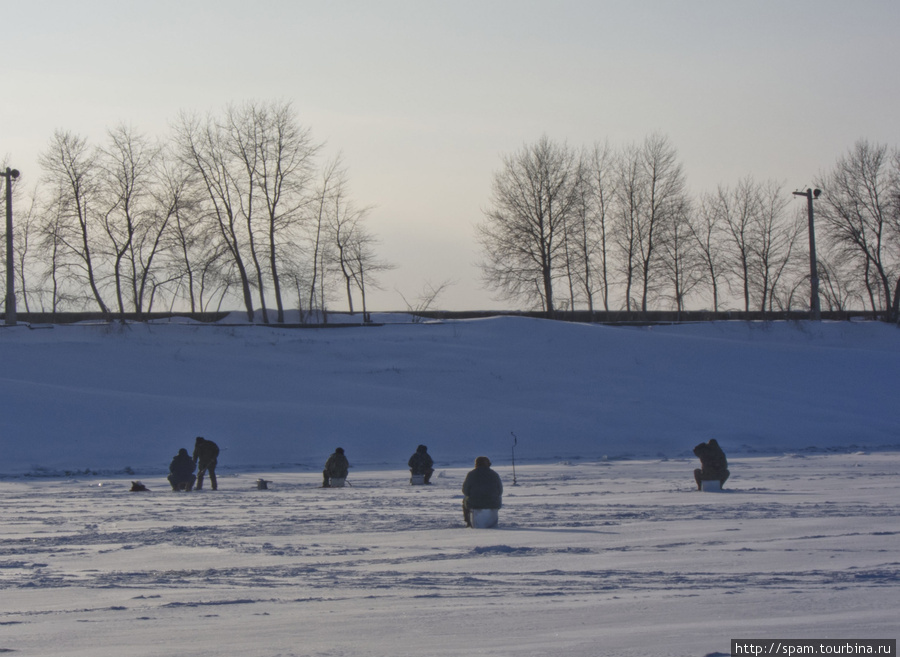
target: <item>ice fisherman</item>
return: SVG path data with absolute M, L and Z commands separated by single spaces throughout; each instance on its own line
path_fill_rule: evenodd
M 430 484 L 430 479 L 434 472 L 433 465 L 433 459 L 427 452 L 427 446 L 420 444 L 417 448 L 415 453 L 411 456 L 408 462 L 408 466 L 412 475 L 424 475 L 424 484 Z
M 169 467 L 169 474 L 167 478 L 174 491 L 182 490 L 187 491 L 191 491 L 197 477 L 194 475 L 195 465 L 194 461 L 188 453 L 187 449 L 181 448 L 177 454 L 172 460 Z
M 712 481 L 719 480 L 721 488 L 730 475 L 725 454 L 719 445 L 716 439 L 711 439 L 706 443 L 701 443 L 694 447 L 693 452 L 700 460 L 701 468 L 694 470 L 694 476 L 698 489 L 702 491 L 702 481 Z
M 491 460 L 485 456 L 480 456 L 475 459 L 475 468 L 468 473 L 463 483 L 462 490 L 464 496 L 462 504 L 464 517 L 467 527 L 472 527 L 471 514 L 472 509 L 501 509 L 503 488 L 500 477 L 491 467 Z
M 331 478 L 346 478 L 348 473 L 349 463 L 344 453 L 344 449 L 339 447 L 327 458 L 323 472 L 323 487 L 331 487 Z
M 193 454 L 193 462 L 198 466 L 196 488 L 198 490 L 202 489 L 204 475 L 208 470 L 212 490 L 217 490 L 217 481 L 215 471 L 219 449 L 218 445 L 214 442 L 198 436 L 195 442 L 195 446 Z

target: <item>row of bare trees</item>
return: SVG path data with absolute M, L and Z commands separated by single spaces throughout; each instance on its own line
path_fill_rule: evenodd
M 302 317 L 321 317 L 332 300 L 343 297 L 352 314 L 356 297 L 366 313 L 366 288 L 377 285 L 377 273 L 389 267 L 375 254 L 376 240 L 366 227 L 367 207 L 358 207 L 350 196 L 347 173 L 339 157 L 322 166 L 317 162 L 322 148 L 299 122 L 290 103 L 272 102 L 230 106 L 219 114 L 178 116 L 169 139 L 159 143 L 124 125 L 110 131 L 104 144 L 95 146 L 71 132 L 57 132 L 39 159 L 43 174 L 30 199 L 20 199 L 17 206 L 16 253 L 19 298 L 26 311 L 98 310 L 106 314 L 178 309 L 194 311 L 219 310 L 229 299 L 240 299 L 251 322 L 259 311 L 263 322 L 284 322 L 286 308 L 299 308 Z
M 782 184 L 747 178 L 692 199 L 675 149 L 666 137 L 653 133 L 642 142 L 615 149 L 607 144 L 578 149 L 543 138 L 504 158 L 493 178 L 492 198 L 479 229 L 484 282 L 505 297 L 548 312 L 566 308 L 648 310 L 696 307 L 769 311 L 809 308 L 809 260 L 806 205 L 797 204 Z M 815 184 L 825 191 L 816 202 L 819 241 L 818 266 L 823 307 L 834 310 L 868 308 L 896 321 L 900 291 L 900 151 L 861 141 Z
M 900 322 L 900 150 L 860 140 L 846 155 L 840 157 L 831 171 L 816 182 L 824 192 L 816 212 L 817 223 L 823 226 L 827 241 L 827 258 L 818 275 L 825 283 L 825 295 L 833 305 L 844 307 L 861 302 L 872 309 L 884 312 L 888 319 Z

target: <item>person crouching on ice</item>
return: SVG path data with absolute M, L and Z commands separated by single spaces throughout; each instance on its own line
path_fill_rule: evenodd
M 181 448 L 178 453 L 171 462 L 169 468 L 170 473 L 167 478 L 174 491 L 182 490 L 187 491 L 191 491 L 196 479 L 194 473 L 195 465 L 193 460 L 185 448 Z
M 427 452 L 427 447 L 424 445 L 419 445 L 415 453 L 410 458 L 408 462 L 408 466 L 412 475 L 420 475 L 424 476 L 424 484 L 430 484 L 430 478 L 434 472 L 433 465 L 433 459 Z
M 730 475 L 725 454 L 719 445 L 716 439 L 711 439 L 706 443 L 701 443 L 694 447 L 693 452 L 700 460 L 702 468 L 694 470 L 694 476 L 698 489 L 702 491 L 702 481 L 719 481 L 722 488 Z
M 331 487 L 330 479 L 335 478 L 343 479 L 347 477 L 349 466 L 348 460 L 344 454 L 344 448 L 338 447 L 335 451 L 326 461 L 323 473 L 323 487 Z
M 462 487 L 462 491 L 464 496 L 462 504 L 464 517 L 467 527 L 472 527 L 471 514 L 472 509 L 499 509 L 502 505 L 503 486 L 499 475 L 491 469 L 491 462 L 487 456 L 480 456 L 475 459 L 475 468 L 468 473 Z

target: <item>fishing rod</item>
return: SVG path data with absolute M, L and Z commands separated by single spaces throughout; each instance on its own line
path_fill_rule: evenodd
M 517 444 L 517 437 L 515 433 L 511 431 L 511 434 L 513 438 L 512 451 L 512 459 L 513 481 L 513 486 L 517 485 L 515 469 L 515 448 Z

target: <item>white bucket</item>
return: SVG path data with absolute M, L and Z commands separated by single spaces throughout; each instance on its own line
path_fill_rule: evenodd
M 344 487 L 345 483 L 345 478 L 342 477 L 338 478 L 333 476 L 330 480 L 330 487 Z
M 721 492 L 721 486 L 720 481 L 716 480 L 702 480 L 701 483 L 701 490 L 704 492 Z
M 418 474 L 412 474 L 410 480 L 410 485 L 424 485 L 424 475 Z
M 498 509 L 470 509 L 470 517 L 473 528 L 482 529 L 495 527 L 498 523 Z

